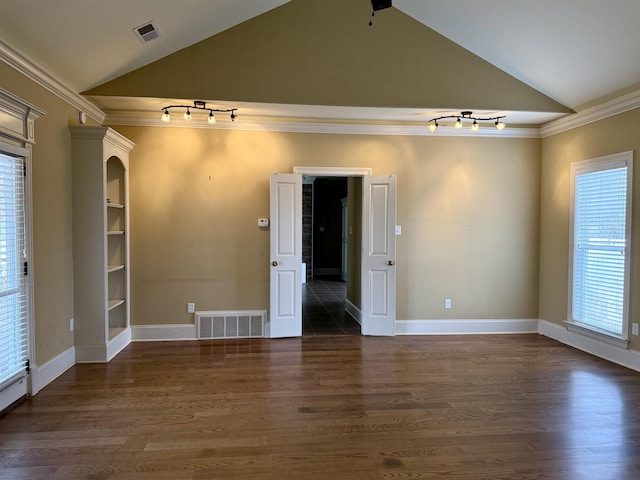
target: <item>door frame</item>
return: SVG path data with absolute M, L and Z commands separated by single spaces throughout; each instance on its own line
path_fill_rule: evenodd
M 46 113 L 45 112 L 8 91 L 0 88 L 0 122 L 4 137 L 0 139 L 0 150 L 4 155 L 24 159 L 25 165 L 24 194 L 23 193 L 25 223 L 24 242 L 25 256 L 28 263 L 27 290 L 26 294 L 27 310 L 27 357 L 30 363 L 28 371 L 24 381 L 27 385 L 15 383 L 4 391 L 10 395 L 35 395 L 42 386 L 34 374 L 38 372 L 35 357 L 34 278 L 33 257 L 33 201 L 32 176 L 32 150 L 35 143 L 35 121 Z
M 327 177 L 362 177 L 374 175 L 371 167 L 364 167 L 360 168 L 354 167 L 320 167 L 298 166 L 293 166 L 292 173 L 302 174 L 304 180 L 304 176 Z M 365 252 L 361 245 L 361 260 L 365 257 Z M 395 300 L 397 297 L 397 292 L 394 288 L 393 295 Z M 357 314 L 361 314 L 362 309 L 361 305 L 357 311 Z M 357 318 L 358 323 L 362 326 L 362 318 Z M 364 225 L 365 219 L 363 218 L 363 222 L 362 229 L 369 227 Z M 350 308 L 350 314 L 355 313 Z M 361 290 L 362 288 L 362 280 L 361 282 Z

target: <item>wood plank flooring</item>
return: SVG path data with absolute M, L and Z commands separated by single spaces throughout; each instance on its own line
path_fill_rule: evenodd
M 131 344 L 109 364 L 78 364 L 40 392 L 0 418 L 0 479 L 183 480 L 228 479 L 324 479 L 583 480 L 623 480 L 640 478 L 640 374 L 596 358 L 537 335 L 374 338 L 355 336 L 316 336 L 276 340 L 263 339 L 187 342 L 155 342 Z

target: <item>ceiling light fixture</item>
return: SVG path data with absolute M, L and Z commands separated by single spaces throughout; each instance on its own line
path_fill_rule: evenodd
M 236 122 L 238 117 L 236 113 L 237 108 L 225 109 L 208 108 L 205 101 L 195 100 L 192 105 L 170 105 L 162 107 L 161 109 L 163 113 L 161 119 L 165 122 L 170 122 L 170 110 L 175 108 L 186 109 L 184 113 L 184 119 L 188 121 L 191 119 L 191 110 L 201 110 L 208 111 L 209 113 L 207 120 L 209 124 L 216 124 L 216 119 L 214 113 L 230 113 L 230 118 L 232 122 Z
M 474 117 L 472 111 L 463 111 L 458 114 L 441 116 L 432 119 L 428 121 L 428 128 L 433 134 L 439 126 L 438 120 L 449 119 L 456 119 L 454 126 L 457 129 L 461 129 L 464 125 L 463 120 L 473 120 L 471 127 L 471 131 L 475 132 L 479 131 L 480 126 L 477 122 L 487 122 L 495 120 L 495 127 L 501 132 L 506 126 L 504 122 L 500 119 L 506 118 L 506 116 L 484 117 Z

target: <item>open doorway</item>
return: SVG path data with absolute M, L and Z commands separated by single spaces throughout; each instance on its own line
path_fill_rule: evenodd
M 347 310 L 348 295 L 353 300 L 354 294 L 350 276 L 356 268 L 355 264 L 349 269 L 349 229 L 353 238 L 353 224 L 349 225 L 349 193 L 352 197 L 356 193 L 355 182 L 360 180 L 343 177 L 318 177 L 306 176 L 303 181 L 302 191 L 303 205 L 302 212 L 303 220 L 302 251 L 305 281 L 302 292 L 303 335 L 360 335 L 361 326 Z M 356 225 L 360 224 L 360 218 L 354 218 Z
M 272 173 L 270 180 L 270 296 L 268 321 L 265 327 L 265 335 L 271 338 L 298 337 L 302 335 L 302 298 L 304 265 L 302 259 L 302 186 L 303 176 L 347 176 L 349 185 L 359 185 L 359 193 L 349 196 L 350 233 L 349 268 L 353 275 L 348 275 L 346 309 L 360 322 L 362 335 L 395 336 L 396 283 L 395 260 L 395 246 L 396 174 L 371 175 L 370 169 L 358 169 L 334 167 L 294 167 L 294 173 Z M 353 239 L 351 235 L 351 227 L 355 218 L 361 223 L 353 228 Z M 351 268 L 352 261 L 356 267 Z

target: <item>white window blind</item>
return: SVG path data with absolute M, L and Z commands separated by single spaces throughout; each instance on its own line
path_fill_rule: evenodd
M 25 196 L 24 159 L 0 154 L 0 391 L 22 376 L 26 375 L 26 364 L 28 357 L 28 329 L 27 278 L 25 274 Z
M 629 232 L 628 215 L 630 196 L 628 191 L 630 187 L 628 162 L 600 162 L 588 161 L 573 167 L 573 234 L 571 306 L 571 322 L 598 331 L 626 338 L 627 313 L 628 251 Z

